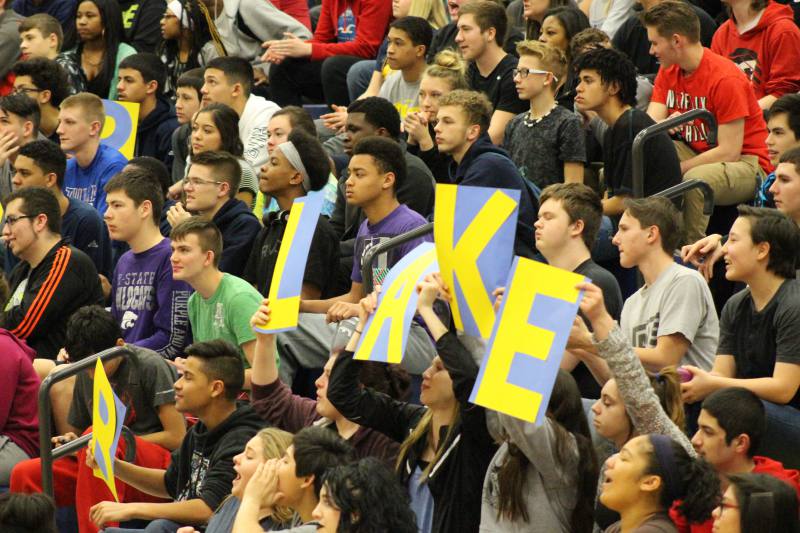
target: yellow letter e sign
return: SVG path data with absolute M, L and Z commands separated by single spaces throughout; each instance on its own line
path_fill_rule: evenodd
M 470 401 L 483 406 L 538 425 L 542 422 L 581 296 L 575 287 L 584 276 L 521 257 L 516 257 L 509 276 L 506 292 Z

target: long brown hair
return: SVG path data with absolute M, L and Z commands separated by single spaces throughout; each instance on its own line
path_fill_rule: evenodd
M 401 472 L 409 452 L 414 445 L 422 439 L 433 439 L 433 414 L 431 409 L 428 408 L 418 423 L 401 445 L 398 454 L 396 465 L 396 471 Z M 445 438 L 439 442 L 433 459 L 422 472 L 423 478 L 423 482 L 426 481 L 432 469 L 440 459 L 445 450 L 445 443 L 450 442 L 460 418 L 460 404 L 455 400 L 451 418 Z
M 588 423 L 584 412 L 578 387 L 573 377 L 567 371 L 559 370 L 551 395 L 546 416 L 552 422 L 555 435 L 555 458 L 558 464 L 565 468 L 570 468 L 574 460 L 574 455 L 577 450 L 578 459 L 575 465 L 576 474 L 577 499 L 570 518 L 570 531 L 577 533 L 589 533 L 593 528 L 593 508 L 598 472 L 598 463 L 592 443 Z M 523 452 L 512 442 L 508 442 L 508 456 L 497 472 L 498 486 L 498 519 L 504 518 L 510 521 L 521 520 L 527 523 L 530 519 L 525 506 L 525 483 L 530 462 Z

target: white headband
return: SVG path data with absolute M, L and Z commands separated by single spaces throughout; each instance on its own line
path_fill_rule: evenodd
M 167 8 L 175 15 L 180 22 L 183 27 L 190 30 L 190 22 L 188 18 L 184 19 L 183 14 L 184 10 L 182 2 L 179 0 L 172 0 L 167 4 Z
M 290 163 L 301 175 L 303 179 L 303 187 L 306 192 L 310 192 L 311 188 L 310 179 L 304 166 L 302 160 L 298 151 L 294 144 L 290 141 L 283 142 L 277 146 L 281 151 Z

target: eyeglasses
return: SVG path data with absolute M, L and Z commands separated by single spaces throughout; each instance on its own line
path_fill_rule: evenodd
M 536 69 L 520 68 L 513 68 L 512 71 L 512 77 L 516 77 L 518 76 L 522 79 L 526 79 L 529 75 L 533 74 L 540 75 L 544 75 L 549 74 L 553 76 L 553 80 L 557 83 L 558 79 L 552 72 L 543 70 Z
M 719 511 L 719 515 L 721 516 L 726 509 L 739 509 L 739 506 L 733 504 L 728 502 L 723 501 L 718 505 Z
M 192 185 L 193 187 L 197 187 L 203 185 L 215 184 L 219 185 L 225 182 L 221 181 L 207 180 L 199 178 L 183 178 L 182 182 L 184 186 Z
M 34 88 L 24 87 L 14 87 L 12 94 L 25 94 L 42 92 L 42 90 Z
M 24 219 L 34 218 L 39 215 L 21 215 L 19 216 L 7 216 L 5 219 L 5 224 L 9 226 L 9 227 L 13 227 L 19 220 Z

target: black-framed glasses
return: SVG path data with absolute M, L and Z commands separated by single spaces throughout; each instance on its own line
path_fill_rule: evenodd
M 18 216 L 7 216 L 5 219 L 4 224 L 8 225 L 9 227 L 13 227 L 19 220 L 24 219 L 29 219 L 34 218 L 39 215 L 22 215 Z
M 552 75 L 555 82 L 558 83 L 558 78 L 552 72 L 544 70 L 524 68 L 513 68 L 512 71 L 512 77 L 516 77 L 518 76 L 522 79 L 526 79 L 529 75 L 533 74 L 538 75 L 544 75 L 548 74 Z
M 14 87 L 12 93 L 13 94 L 23 94 L 27 95 L 31 93 L 38 93 L 43 91 L 43 90 L 35 88 L 25 87 Z

